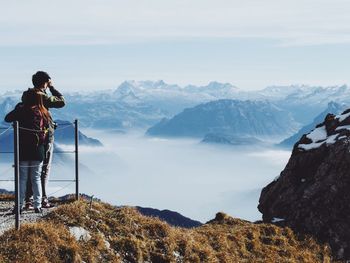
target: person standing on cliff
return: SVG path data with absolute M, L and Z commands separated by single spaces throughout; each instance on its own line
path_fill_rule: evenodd
M 11 122 L 18 121 L 20 126 L 19 135 L 19 163 L 20 191 L 20 207 L 21 211 L 27 190 L 33 193 L 33 201 L 35 213 L 41 213 L 42 202 L 41 175 L 42 167 L 45 154 L 45 145 L 48 132 L 49 124 L 51 120 L 51 116 L 43 104 L 42 95 L 38 94 L 34 89 L 27 90 L 25 103 L 18 103 L 14 109 L 6 115 L 5 120 L 7 122 Z M 30 185 L 30 189 L 26 189 L 28 185 Z M 27 184 L 29 180 L 32 184 Z
M 65 106 L 65 100 L 63 96 L 59 91 L 54 88 L 52 80 L 48 73 L 43 71 L 37 71 L 32 77 L 32 81 L 35 91 L 42 96 L 44 107 L 49 111 L 50 108 L 61 108 Z M 42 197 L 42 207 L 47 208 L 52 207 L 48 200 L 47 191 L 47 185 L 51 167 L 53 153 L 54 137 L 54 131 L 56 127 L 56 123 L 51 119 L 49 127 L 48 135 L 45 142 L 45 155 L 42 168 L 41 175 Z M 33 194 L 31 191 L 31 180 L 28 180 L 27 190 L 26 197 L 26 207 L 29 208 L 30 206 L 30 199 Z M 23 92 L 22 98 L 22 102 L 25 103 L 27 99 L 28 92 L 30 92 L 30 88 L 27 91 Z M 47 90 L 49 90 L 51 94 L 48 94 Z

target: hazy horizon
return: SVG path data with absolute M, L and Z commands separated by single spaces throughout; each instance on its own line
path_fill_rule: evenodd
M 228 82 L 244 90 L 256 90 L 272 85 L 303 84 L 321 86 L 341 85 L 350 83 L 348 71 L 350 58 L 350 19 L 348 15 L 350 4 L 343 0 L 278 1 L 272 0 L 261 2 L 255 0 L 241 1 L 218 0 L 168 1 L 155 0 L 145 1 L 77 0 L 73 2 L 52 0 L 48 11 L 47 3 L 42 0 L 30 0 L 26 2 L 16 0 L 9 2 L 4 2 L 1 9 L 0 24 L 0 31 L 2 38 L 0 45 L 0 91 L 25 88 L 31 85 L 31 75 L 38 70 L 44 70 L 50 73 L 58 88 L 64 92 L 69 91 L 113 88 L 124 80 L 162 79 L 169 83 L 204 85 L 210 81 Z

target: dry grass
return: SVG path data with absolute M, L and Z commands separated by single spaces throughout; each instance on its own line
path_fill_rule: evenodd
M 91 209 L 89 203 L 84 200 L 61 206 L 47 216 L 44 222 L 25 226 L 18 232 L 11 230 L 0 237 L 0 259 L 5 262 L 82 262 L 144 262 L 319 262 L 331 262 L 330 251 L 327 246 L 317 244 L 312 238 L 296 236 L 289 228 L 281 228 L 267 224 L 255 224 L 241 220 L 232 218 L 220 213 L 216 219 L 200 227 L 192 229 L 187 229 L 172 227 L 156 218 L 143 216 L 134 209 L 129 207 L 115 208 L 107 204 L 97 202 L 93 203 Z M 88 242 L 77 241 L 70 236 L 67 226 L 80 226 L 89 231 L 92 237 Z
M 30 224 L 26 224 L 18 231 L 13 230 L 7 231 L 4 235 L 0 236 L 1 254 L 3 261 L 14 262 L 81 262 L 80 257 L 78 253 L 79 245 L 69 233 L 66 228 L 61 225 L 56 226 L 50 223 L 41 222 L 43 223 Z
M 15 198 L 14 194 L 0 194 L 0 201 L 14 201 L 15 199 Z

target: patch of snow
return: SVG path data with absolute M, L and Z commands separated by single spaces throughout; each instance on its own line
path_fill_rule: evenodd
M 301 181 L 303 183 L 307 180 L 304 178 L 302 178 Z
M 330 136 L 329 136 L 326 141 L 327 145 L 330 144 L 334 144 L 337 140 L 337 138 L 339 134 L 335 134 Z
M 310 139 L 314 142 L 321 141 L 321 140 L 325 140 L 327 137 L 327 133 L 324 125 L 321 127 L 315 129 L 306 136 L 306 137 Z
M 350 111 L 349 113 L 338 115 L 337 114 L 336 119 L 340 120 L 338 121 L 340 122 L 344 121 L 346 118 L 350 116 Z
M 346 125 L 342 126 L 338 126 L 336 129 L 336 131 L 342 130 L 343 129 L 350 130 L 350 125 Z
M 91 239 L 91 235 L 90 235 L 89 231 L 88 231 L 81 227 L 69 227 L 69 232 L 70 230 L 71 235 L 73 235 L 77 241 L 79 241 L 81 240 L 85 242 L 89 241 Z
M 349 136 L 344 136 L 346 135 L 342 136 L 341 136 L 336 139 L 341 140 L 347 138 Z
M 299 148 L 303 149 L 307 151 L 309 150 L 318 148 L 326 142 L 324 141 L 322 142 L 317 143 L 305 144 L 299 144 L 298 148 Z
M 335 134 L 330 136 L 325 140 L 320 142 L 307 144 L 301 144 L 297 147 L 303 149 L 307 151 L 309 150 L 318 148 L 325 143 L 328 145 L 330 144 L 334 144 L 337 140 L 337 136 L 340 134 Z
M 285 220 L 286 219 L 278 218 L 273 218 L 271 221 L 272 223 L 281 222 Z

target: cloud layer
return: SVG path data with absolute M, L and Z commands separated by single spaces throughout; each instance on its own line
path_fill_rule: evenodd
M 238 38 L 253 37 L 273 39 L 279 40 L 282 45 L 303 45 L 345 43 L 350 42 L 350 17 L 347 13 L 350 9 L 350 2 L 342 0 L 308 0 L 284 1 L 270 0 L 264 1 L 250 0 L 244 1 L 214 0 L 178 0 L 174 1 L 154 0 L 130 0 L 126 1 L 116 0 L 77 0 L 73 1 L 63 0 L 54 0 L 49 2 L 41 0 L 34 0 L 22 1 L 16 0 L 2 3 L 0 14 L 0 31 L 2 38 L 1 45 L 15 45 L 110 44 L 124 42 L 159 41 L 173 39 L 178 40 L 196 38 Z

